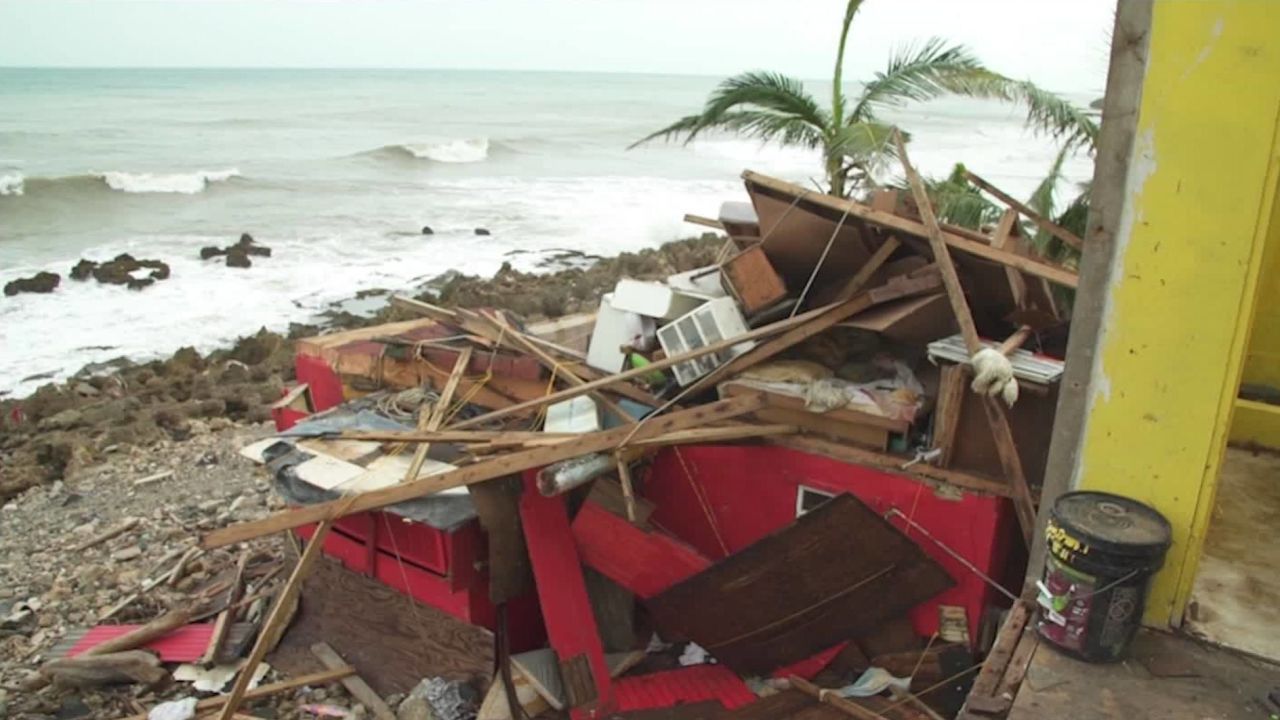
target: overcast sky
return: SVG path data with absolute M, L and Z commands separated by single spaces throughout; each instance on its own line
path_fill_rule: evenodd
M 762 67 L 806 78 L 829 78 L 844 0 L 0 0 L 0 66 L 283 67 L 380 67 L 573 70 L 723 75 Z M 882 66 L 892 47 L 936 35 L 969 45 L 992 69 L 1059 91 L 1102 93 L 1115 0 L 867 0 L 851 34 L 847 76 L 856 79 Z

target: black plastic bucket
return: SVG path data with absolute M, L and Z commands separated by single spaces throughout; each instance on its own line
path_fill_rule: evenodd
M 1140 624 L 1151 577 L 1160 568 L 1171 541 L 1171 529 L 1167 520 L 1153 508 L 1131 499 L 1103 492 L 1075 492 L 1062 495 L 1053 505 L 1046 530 L 1047 552 L 1045 575 L 1040 584 L 1038 631 L 1042 638 L 1061 651 L 1089 662 L 1111 662 L 1122 657 Z

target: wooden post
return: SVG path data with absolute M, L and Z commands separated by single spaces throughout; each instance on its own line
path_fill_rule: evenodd
M 983 347 L 957 274 L 924 186 L 910 162 L 900 133 L 895 130 L 894 137 L 900 160 L 912 188 L 913 194 L 928 232 L 929 241 L 953 310 L 970 356 L 975 354 Z M 1036 524 L 1036 510 L 1006 415 L 1006 408 L 993 399 L 983 396 L 983 402 L 1003 469 L 1013 487 L 1015 509 L 1026 544 L 1031 545 Z
M 325 539 L 333 525 L 334 520 L 325 520 L 319 524 L 287 581 L 277 597 L 247 660 L 237 676 L 236 681 L 220 712 L 218 720 L 230 720 L 237 712 L 256 668 L 263 659 L 269 648 L 274 646 L 283 630 L 283 621 L 289 614 L 287 610 L 297 598 L 303 581 L 321 552 Z
M 463 375 L 470 362 L 472 351 L 471 346 L 466 346 L 460 352 L 449 377 L 437 401 L 428 414 L 428 406 L 424 405 L 420 408 L 418 430 L 433 431 L 438 430 L 445 418 L 446 413 Z M 409 482 L 417 479 L 430 448 L 430 443 L 420 443 L 416 449 L 404 481 Z
M 1083 241 L 1077 236 L 1045 218 L 1019 201 L 1005 193 L 980 177 L 966 169 L 963 175 L 973 184 L 1005 203 L 1012 210 L 1026 217 L 1040 227 L 1076 250 L 1083 250 Z

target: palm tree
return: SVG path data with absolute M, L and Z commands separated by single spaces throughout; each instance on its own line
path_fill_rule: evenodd
M 846 96 L 843 80 L 843 66 L 848 32 L 863 0 L 848 0 L 839 38 L 830 108 L 823 108 L 798 80 L 774 72 L 748 72 L 726 79 L 711 93 L 701 113 L 688 115 L 634 143 L 632 147 L 657 138 L 671 139 L 683 137 L 686 144 L 707 130 L 721 130 L 822 151 L 828 192 L 842 197 L 855 188 L 870 184 L 884 162 L 893 157 L 891 137 L 892 126 L 881 121 L 876 113 L 885 108 L 899 106 L 908 101 L 924 101 L 950 94 L 1022 103 L 1026 108 L 1028 125 L 1061 140 L 1068 148 L 1093 144 L 1098 127 L 1084 111 L 1027 81 L 1016 81 L 987 69 L 967 48 L 934 38 L 918 46 L 906 46 L 891 57 L 888 66 L 866 82 L 856 96 Z

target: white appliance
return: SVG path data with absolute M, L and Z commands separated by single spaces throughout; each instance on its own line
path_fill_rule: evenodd
M 672 322 L 659 328 L 657 332 L 659 342 L 669 358 L 691 350 L 745 334 L 749 329 L 735 301 L 731 298 L 725 297 L 711 300 Z M 688 385 L 732 358 L 754 347 L 754 341 L 745 341 L 722 350 L 672 366 L 677 380 L 682 385 Z

